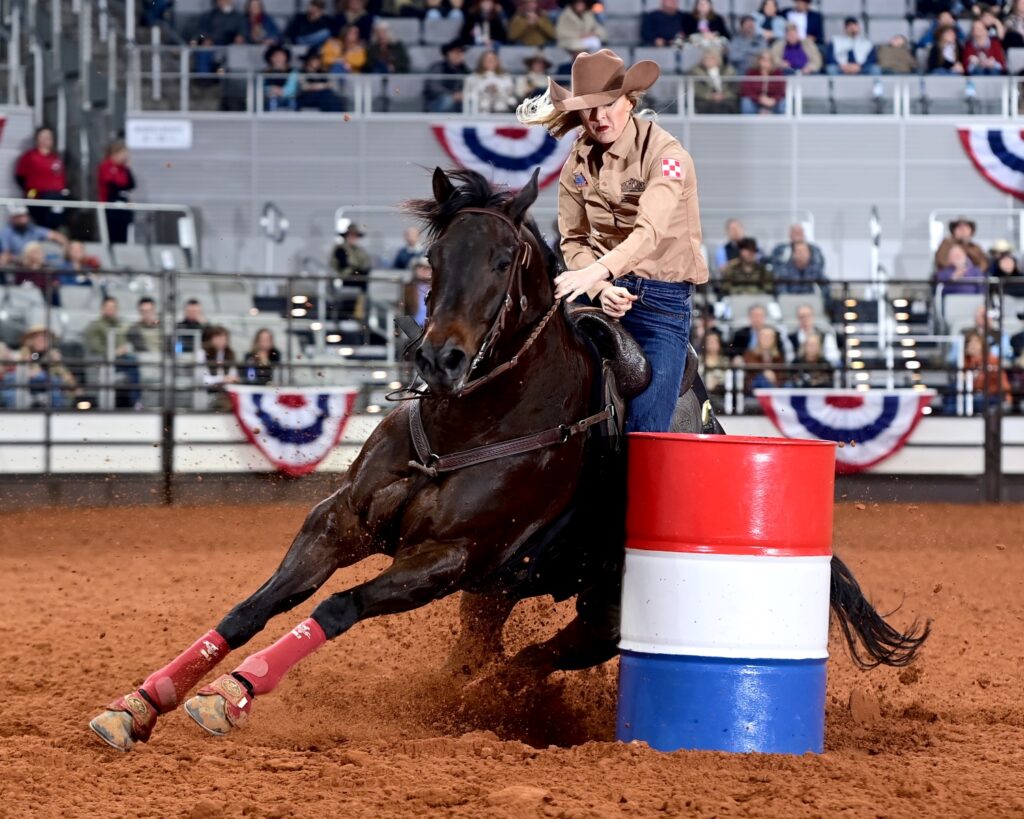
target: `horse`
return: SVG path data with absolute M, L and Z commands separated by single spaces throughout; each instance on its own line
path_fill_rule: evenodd
M 124 752 L 149 739 L 159 716 L 170 711 L 228 654 L 244 646 L 274 617 L 306 601 L 338 570 L 381 552 L 393 558 L 389 567 L 369 581 L 325 598 L 308 617 L 268 648 L 247 657 L 232 673 L 220 676 L 183 703 L 185 712 L 208 733 L 221 736 L 246 724 L 255 700 L 274 690 L 292 666 L 363 619 L 407 611 L 462 590 L 462 629 L 453 653 L 454 666 L 475 665 L 502 654 L 501 629 L 516 602 L 530 596 L 576 597 L 576 617 L 549 640 L 524 648 L 504 663 L 510 674 L 537 681 L 554 671 L 584 669 L 616 656 L 625 513 L 625 447 L 616 433 L 622 422 L 621 403 L 605 377 L 611 372 L 627 396 L 643 388 L 643 358 L 616 321 L 603 322 L 605 363 L 567 306 L 554 298 L 555 258 L 528 212 L 538 193 L 537 174 L 518 192 L 496 190 L 477 172 L 434 170 L 432 198 L 407 202 L 407 210 L 427 223 L 433 272 L 427 325 L 408 352 L 425 387 L 382 419 L 332 495 L 313 507 L 277 569 L 268 580 L 176 658 L 147 677 L 140 688 L 113 701 L 89 726 L 106 743 Z M 861 666 L 909 664 L 929 634 L 927 625 L 901 632 L 889 625 L 867 601 L 849 570 L 835 557 L 832 575 L 832 604 L 855 661 Z M 713 417 L 692 411 L 704 389 L 690 367 L 677 414 L 699 425 L 694 431 L 722 431 Z

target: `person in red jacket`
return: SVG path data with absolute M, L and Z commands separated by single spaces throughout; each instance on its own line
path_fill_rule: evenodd
M 23 193 L 24 198 L 33 199 L 67 199 L 71 197 L 67 184 L 65 168 L 62 158 L 55 151 L 54 131 L 45 125 L 36 130 L 34 138 L 34 147 L 24 152 L 19 158 L 15 167 L 15 178 Z M 63 207 L 31 207 L 30 212 L 35 223 L 49 229 L 56 230 L 65 224 L 67 216 Z
M 991 37 L 985 24 L 980 20 L 975 20 L 972 26 L 970 39 L 964 48 L 963 61 L 969 75 L 1000 75 L 1006 73 L 1006 56 L 1001 44 L 998 39 Z
M 767 50 L 758 55 L 755 65 L 746 74 L 741 86 L 741 112 L 745 114 L 784 114 L 785 108 L 786 84 L 783 73 L 776 65 L 772 53 Z
M 129 202 L 128 193 L 135 188 L 135 180 L 129 165 L 130 158 L 126 144 L 120 140 L 114 140 L 108 147 L 106 156 L 97 168 L 97 188 L 99 202 Z M 134 218 L 130 210 L 111 209 L 106 211 L 106 218 L 110 243 L 126 243 L 128 227 Z

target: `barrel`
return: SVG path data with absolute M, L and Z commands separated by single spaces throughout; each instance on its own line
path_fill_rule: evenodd
M 623 583 L 617 735 L 621 741 L 642 740 L 658 750 L 690 749 L 795 754 L 823 752 L 835 453 L 833 443 L 756 437 L 639 433 L 629 435 L 627 542 Z

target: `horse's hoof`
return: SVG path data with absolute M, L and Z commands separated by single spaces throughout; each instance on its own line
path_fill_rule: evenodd
M 140 693 L 132 692 L 112 702 L 105 711 L 93 719 L 89 724 L 90 729 L 113 748 L 126 752 L 131 750 L 137 741 L 147 742 L 159 716 L 156 710 Z
M 242 727 L 248 719 L 252 706 L 252 698 L 239 681 L 230 675 L 223 675 L 209 685 L 204 687 L 184 704 L 184 710 L 198 725 L 209 733 L 216 736 L 225 736 L 234 728 Z
M 89 726 L 92 731 L 111 747 L 124 752 L 130 751 L 136 743 L 131 734 L 132 718 L 127 712 L 107 710 L 91 720 Z

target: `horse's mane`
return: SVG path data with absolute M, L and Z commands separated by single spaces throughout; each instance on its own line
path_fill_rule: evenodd
M 418 219 L 424 224 L 428 237 L 433 241 L 440 237 L 458 213 L 465 208 L 499 208 L 512 197 L 512 191 L 493 188 L 487 179 L 479 173 L 468 169 L 453 169 L 445 172 L 450 181 L 455 185 L 455 192 L 442 204 L 433 198 L 408 200 L 403 203 L 402 210 Z M 556 256 L 544 238 L 535 220 L 529 214 L 523 223 L 534 237 L 543 255 L 545 269 L 552 276 L 558 273 Z

